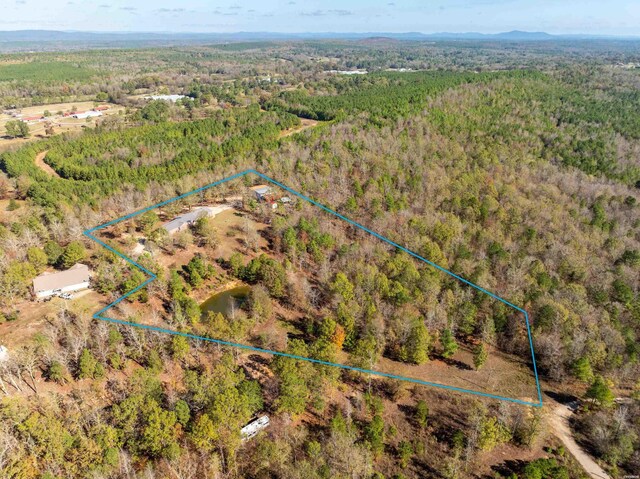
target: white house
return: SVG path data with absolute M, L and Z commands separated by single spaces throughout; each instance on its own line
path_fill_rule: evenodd
M 245 426 L 241 430 L 241 435 L 243 440 L 247 440 L 253 437 L 260 431 L 264 429 L 269 426 L 270 420 L 268 416 L 264 415 L 251 422 Z
M 64 293 L 76 291 L 89 288 L 90 282 L 90 271 L 87 265 L 77 263 L 68 270 L 59 272 L 52 273 L 46 272 L 33 279 L 33 292 L 37 298 L 44 298 Z

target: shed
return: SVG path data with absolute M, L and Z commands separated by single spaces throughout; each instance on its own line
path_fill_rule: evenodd
M 67 292 L 71 292 L 89 288 L 90 282 L 90 271 L 87 265 L 78 263 L 66 271 L 50 273 L 52 272 L 46 272 L 33 279 L 33 292 L 37 298 L 45 298 Z
M 272 191 L 270 187 L 266 185 L 257 185 L 250 188 L 254 193 L 258 201 L 265 201 L 269 200 L 272 193 Z

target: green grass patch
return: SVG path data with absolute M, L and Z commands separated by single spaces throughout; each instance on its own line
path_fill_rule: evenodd
M 41 81 L 45 82 L 68 81 L 79 81 L 86 80 L 98 74 L 96 70 L 91 69 L 71 63 L 57 62 L 31 62 L 5 65 L 0 65 L 0 81 Z

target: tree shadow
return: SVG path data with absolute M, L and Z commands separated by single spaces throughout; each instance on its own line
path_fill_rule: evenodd
M 527 461 L 521 460 L 507 460 L 499 464 L 494 465 L 491 469 L 495 474 L 491 474 L 483 475 L 483 479 L 493 479 L 496 473 L 500 475 L 500 477 L 508 477 L 514 474 L 517 474 L 522 471 L 527 464 Z
M 580 399 L 576 396 L 570 393 L 551 391 L 546 389 L 543 393 L 548 396 L 555 401 L 564 404 L 571 403 Z
M 443 362 L 447 365 L 450 366 L 455 367 L 462 370 L 473 370 L 470 366 L 463 362 L 452 358 L 446 358 L 442 356 L 438 355 L 437 354 L 434 358 L 434 359 L 439 360 Z
M 272 362 L 267 358 L 258 354 L 251 354 L 247 357 L 253 362 L 258 363 L 265 366 L 269 366 Z

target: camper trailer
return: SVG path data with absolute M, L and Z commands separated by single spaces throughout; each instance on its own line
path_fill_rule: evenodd
M 254 420 L 245 426 L 241 430 L 241 435 L 243 440 L 247 440 L 253 438 L 260 431 L 264 429 L 269 426 L 270 420 L 268 416 L 264 415 Z

